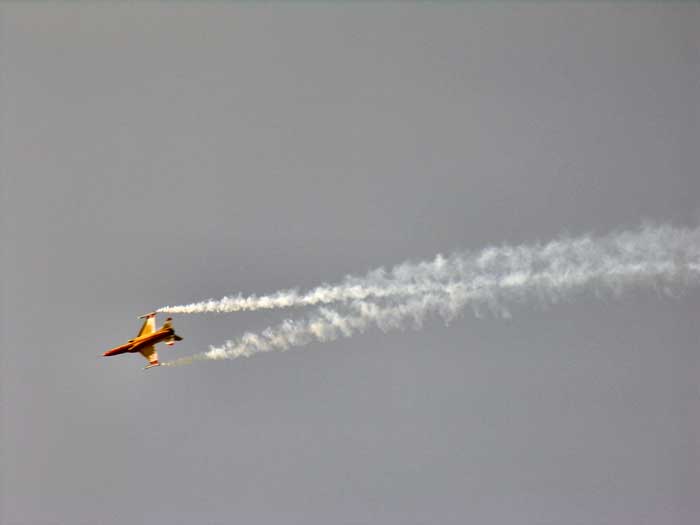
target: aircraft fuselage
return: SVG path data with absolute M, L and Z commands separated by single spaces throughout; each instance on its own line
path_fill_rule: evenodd
M 174 336 L 174 328 L 161 328 L 151 334 L 136 338 L 130 342 L 110 350 L 102 354 L 105 356 L 112 356 L 127 353 L 133 353 L 138 352 L 145 347 L 154 345 Z

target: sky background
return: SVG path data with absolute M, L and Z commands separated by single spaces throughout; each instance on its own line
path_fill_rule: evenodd
M 306 288 L 405 260 L 430 259 L 437 253 L 631 228 L 645 220 L 695 226 L 700 220 L 700 4 L 696 2 L 620 2 L 349 3 L 3 2 L 0 6 L 0 174 L 2 178 L 2 299 L 0 521 L 3 525 L 230 523 L 269 524 L 695 524 L 700 513 L 700 343 L 698 290 L 670 299 L 645 291 L 606 301 L 584 298 L 552 308 L 519 307 L 510 320 L 465 316 L 448 326 L 433 319 L 421 331 L 371 332 L 354 338 L 256 357 L 141 372 L 145 362 L 138 354 L 102 359 L 102 352 L 136 335 L 137 316 L 158 307 L 235 293 L 265 293 L 288 287 Z M 197 352 L 304 311 L 174 316 L 183 343 L 160 350 L 161 361 Z

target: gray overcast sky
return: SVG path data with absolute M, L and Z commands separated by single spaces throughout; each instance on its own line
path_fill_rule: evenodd
M 295 285 L 303 288 L 382 265 L 495 243 L 543 242 L 562 233 L 602 233 L 646 220 L 697 225 L 700 189 L 700 3 L 614 2 L 355 3 L 3 2 L 0 6 L 0 165 L 2 180 L 2 398 L 0 516 L 1 525 L 230 523 L 369 524 L 696 524 L 700 508 L 698 291 L 672 299 L 641 292 L 615 301 L 581 300 L 550 309 L 520 307 L 511 320 L 463 318 L 448 327 L 433 320 L 422 330 L 384 334 L 376 330 L 348 340 L 251 358 L 142 372 L 140 356 L 100 357 L 103 351 L 135 335 L 138 315 L 156 307 L 238 292 L 263 293 Z M 175 317 L 184 342 L 161 352 L 162 359 L 186 355 L 303 312 Z

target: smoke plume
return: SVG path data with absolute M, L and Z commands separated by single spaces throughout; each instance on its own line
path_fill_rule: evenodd
M 173 361 L 167 365 L 187 364 L 197 360 L 233 358 L 301 346 L 314 342 L 327 342 L 361 333 L 371 327 L 378 327 L 384 331 L 421 326 L 428 316 L 436 316 L 448 323 L 470 308 L 477 317 L 488 314 L 508 317 L 513 306 L 520 304 L 550 304 L 574 298 L 577 294 L 592 293 L 601 296 L 617 296 L 630 289 L 651 289 L 663 294 L 671 294 L 700 284 L 700 229 L 685 229 L 666 226 L 648 226 L 636 231 L 623 232 L 601 237 L 565 238 L 542 245 L 489 247 L 478 253 L 458 253 L 445 257 L 438 255 L 432 262 L 404 263 L 389 270 L 377 269 L 361 277 L 348 276 L 337 285 L 324 285 L 303 294 L 290 289 L 266 296 L 230 297 L 188 305 L 163 308 L 159 311 L 178 313 L 225 312 L 298 306 L 321 305 L 307 317 L 297 320 L 287 320 L 258 334 L 248 333 L 203 353 Z

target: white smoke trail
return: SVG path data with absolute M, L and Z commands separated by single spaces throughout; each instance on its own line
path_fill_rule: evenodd
M 542 246 L 531 246 L 489 248 L 476 255 L 459 254 L 446 258 L 438 257 L 432 263 L 406 264 L 394 268 L 388 275 L 382 271 L 372 272 L 363 279 L 348 277 L 341 286 L 319 288 L 296 298 L 319 297 L 318 290 L 334 290 L 334 301 L 346 301 L 334 309 L 321 306 L 314 315 L 302 320 L 288 320 L 259 334 L 249 333 L 206 352 L 167 363 L 171 365 L 188 364 L 195 360 L 232 358 L 305 345 L 315 341 L 324 342 L 361 333 L 373 325 L 383 330 L 399 329 L 409 325 L 420 326 L 428 315 L 438 315 L 448 323 L 470 305 L 477 316 L 486 311 L 509 317 L 508 306 L 534 300 L 544 304 L 556 302 L 585 291 L 619 294 L 628 289 L 645 287 L 668 293 L 700 284 L 700 229 L 680 229 L 663 226 L 644 228 L 637 232 L 624 232 L 597 239 L 588 237 L 561 240 Z M 379 292 L 354 298 L 343 294 L 343 287 L 351 284 Z
M 363 276 L 346 276 L 339 285 L 322 285 L 303 294 L 294 289 L 282 290 L 270 295 L 260 296 L 227 296 L 217 300 L 212 299 L 185 305 L 161 307 L 158 311 L 164 313 L 229 313 L 233 312 L 308 306 L 377 298 L 412 295 L 430 291 L 450 280 L 461 278 L 458 273 L 462 255 L 454 255 L 446 259 L 441 255 L 437 255 L 433 261 L 417 263 L 404 263 L 395 267 L 388 272 L 381 268 L 372 271 Z
M 216 300 L 209 300 L 186 305 L 161 307 L 158 311 L 165 313 L 219 313 L 266 309 L 294 307 L 413 295 L 439 289 L 451 282 L 468 282 L 474 279 L 507 273 L 522 273 L 553 268 L 571 259 L 576 259 L 583 265 L 599 262 L 608 256 L 606 250 L 618 250 L 621 257 L 645 257 L 646 263 L 667 256 L 672 248 L 669 240 L 685 231 L 668 227 L 644 228 L 641 232 L 626 232 L 596 240 L 587 237 L 557 241 L 543 246 L 490 247 L 478 254 L 458 253 L 446 258 L 439 254 L 433 261 L 414 263 L 407 262 L 397 266 L 387 272 L 382 268 L 370 272 L 364 276 L 348 276 L 338 285 L 323 285 L 302 294 L 295 290 L 283 290 L 267 296 L 231 296 Z M 646 250 L 642 255 L 638 250 Z

